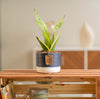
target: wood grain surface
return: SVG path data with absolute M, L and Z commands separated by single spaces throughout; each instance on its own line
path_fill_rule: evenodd
M 97 92 L 97 99 L 100 99 L 100 77 L 98 78 L 97 79 L 97 83 L 96 83 L 97 85 L 96 90 L 97 90 L 96 94 Z
M 0 73 L 0 78 L 8 80 L 16 81 L 20 81 L 23 83 L 16 84 L 18 83 L 14 83 L 14 91 L 16 95 L 21 94 L 25 95 L 29 95 L 29 92 L 30 88 L 39 87 L 48 88 L 49 95 L 49 99 L 100 99 L 100 70 L 98 69 L 93 69 L 89 70 L 79 69 L 73 70 L 75 69 L 63 69 L 60 71 L 62 72 L 49 74 L 37 73 L 36 70 L 5 70 L 1 72 Z M 50 97 L 53 95 L 57 94 L 55 95 L 63 94 L 71 94 L 69 95 L 76 94 L 92 94 L 95 96 L 87 97 L 89 96 L 83 97 L 78 96 L 76 97 L 65 97 L 61 96 L 61 97 L 58 96 L 54 97 Z M 29 80 L 36 81 L 47 81 L 45 82 L 51 81 L 51 83 L 47 84 L 37 84 L 39 83 L 31 84 L 25 84 L 22 82 L 27 81 L 31 81 Z M 30 99 L 28 98 L 20 98 L 23 99 Z M 74 82 L 69 84 L 68 82 Z M 82 82 L 80 83 L 75 83 L 77 82 Z M 59 81 L 59 83 L 56 82 Z M 63 82 L 63 83 L 61 82 L 62 80 Z M 15 99 L 20 99 L 18 98 L 17 98 Z M 96 97 L 95 95 L 96 93 Z M 89 83 L 86 83 L 87 82 Z
M 96 94 L 96 85 L 94 84 L 32 84 L 30 85 L 15 85 L 14 87 L 16 91 L 17 92 L 22 93 L 20 92 L 25 92 L 26 90 L 26 93 L 30 91 L 29 90 L 30 88 L 39 87 L 48 88 L 49 94 Z M 20 89 L 22 90 L 19 90 Z
M 100 69 L 100 51 L 88 51 L 88 68 L 91 69 Z
M 61 63 L 62 69 L 84 69 L 84 52 L 82 51 L 61 51 Z
M 99 77 L 100 75 L 100 70 L 99 69 L 95 69 L 91 70 L 90 68 L 90 70 L 78 69 L 77 70 L 71 69 L 60 69 L 62 70 L 58 73 L 45 74 L 43 73 L 37 73 L 36 70 L 5 70 L 1 72 L 0 73 L 0 78 L 3 78 L 1 77 L 6 78 L 60 78 L 73 77 L 77 77 L 75 78 L 79 77 L 77 78 L 84 77 L 91 78 L 95 77 Z

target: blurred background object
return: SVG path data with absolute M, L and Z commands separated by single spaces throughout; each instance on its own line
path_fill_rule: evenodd
M 89 48 L 93 48 L 95 36 L 94 37 L 94 33 L 92 29 L 88 23 L 86 22 L 88 21 L 85 21 L 80 31 L 80 40 L 82 48 L 84 48 L 88 49 Z
M 54 26 L 56 25 L 55 22 L 56 21 L 51 20 L 53 21 L 49 21 L 45 23 L 47 27 L 50 34 L 50 37 L 52 37 L 53 31 Z

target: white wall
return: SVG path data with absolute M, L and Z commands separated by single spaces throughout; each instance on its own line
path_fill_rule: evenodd
M 59 48 L 61 46 L 67 47 L 74 46 L 72 47 L 80 46 L 79 35 L 80 27 L 82 26 L 84 19 L 85 21 L 86 19 L 93 29 L 95 33 L 95 46 L 100 46 L 100 0 L 1 0 L 2 5 L 1 8 L 1 26 L 2 46 L 2 63 L 3 69 L 18 69 L 22 69 L 32 68 L 32 49 L 33 49 L 39 45 L 35 38 L 35 35 L 39 35 L 42 40 L 42 32 L 41 30 L 35 21 L 34 14 L 34 8 L 36 8 L 39 14 L 45 22 L 48 21 L 55 20 L 53 21 L 58 22 L 62 17 L 62 16 L 66 15 L 62 28 L 63 32 L 58 44 Z

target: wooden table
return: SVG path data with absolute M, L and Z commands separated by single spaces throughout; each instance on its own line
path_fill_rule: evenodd
M 45 74 L 41 73 L 37 73 L 36 70 L 4 70 L 1 72 L 0 73 L 0 77 L 4 83 L 9 80 L 16 81 L 24 82 L 27 81 L 35 81 L 48 82 L 52 82 L 49 84 L 18 84 L 14 83 L 14 87 L 16 94 L 19 93 L 27 94 L 28 93 L 30 88 L 37 87 L 41 87 L 48 88 L 49 94 L 49 99 L 100 99 L 100 70 L 93 69 L 89 70 L 77 69 L 73 70 L 67 69 L 62 69 L 60 73 Z M 64 95 L 61 96 L 63 97 L 54 97 L 50 96 L 53 94 L 93 94 L 93 97 L 70 97 L 74 95 L 72 95 L 69 97 L 64 97 Z M 78 84 L 75 83 L 78 82 Z M 61 83 L 62 82 L 64 83 Z M 69 83 L 70 82 L 72 83 Z

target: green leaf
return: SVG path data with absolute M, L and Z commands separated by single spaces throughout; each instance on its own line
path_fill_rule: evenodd
M 49 51 L 50 50 L 46 44 L 41 41 L 38 37 L 36 37 L 40 44 L 43 49 L 43 51 Z
M 58 22 L 58 24 L 54 26 L 53 30 L 54 34 L 58 28 L 59 29 L 62 25 L 64 17 Z
M 53 35 L 51 41 L 51 45 L 53 43 L 55 38 L 55 34 L 56 30 L 60 28 L 62 25 L 64 17 L 58 22 L 58 24 L 54 26 L 53 31 Z
M 54 51 L 57 43 L 60 37 L 61 33 L 60 33 L 56 39 L 52 44 L 50 50 L 53 51 Z
M 49 48 L 51 45 L 50 36 L 47 28 L 45 24 L 38 14 L 35 8 L 34 12 L 35 10 L 35 18 L 40 27 L 42 28 L 45 41 L 46 44 Z
M 53 32 L 53 35 L 51 41 L 51 45 L 54 41 L 55 37 L 55 32 Z

